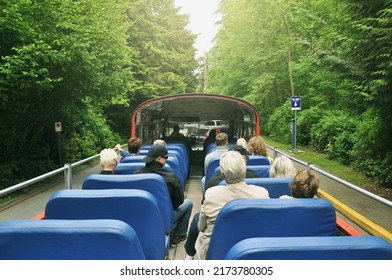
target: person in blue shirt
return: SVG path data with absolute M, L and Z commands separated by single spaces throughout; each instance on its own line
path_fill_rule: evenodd
M 137 137 L 132 137 L 128 139 L 128 151 L 123 150 L 121 145 L 119 144 L 118 143 L 115 147 L 116 150 L 120 152 L 120 155 L 123 157 L 120 159 L 120 163 L 123 158 L 134 155 L 139 155 L 141 146 L 141 139 Z

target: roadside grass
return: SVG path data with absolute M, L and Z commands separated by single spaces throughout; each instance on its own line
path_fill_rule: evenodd
M 262 136 L 268 146 L 276 148 L 282 152 L 305 162 L 309 163 L 317 163 L 317 165 L 315 164 L 314 165 L 325 171 L 334 175 L 342 179 L 366 190 L 372 193 L 389 200 L 392 201 L 392 189 L 383 187 L 378 185 L 369 179 L 362 175 L 358 173 L 354 170 L 348 166 L 339 163 L 329 158 L 324 154 L 313 150 L 306 147 L 297 146 L 298 151 L 294 152 L 291 150 L 292 148 L 291 144 L 283 144 L 275 141 L 267 136 Z

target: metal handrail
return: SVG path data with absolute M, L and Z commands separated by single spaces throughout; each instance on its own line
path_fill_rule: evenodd
M 67 163 L 62 167 L 60 168 L 44 174 L 31 179 L 12 186 L 2 190 L 0 190 L 0 197 L 31 185 L 35 183 L 49 178 L 62 172 L 64 172 L 64 181 L 65 189 L 72 189 L 72 168 L 81 165 L 94 159 L 100 156 L 99 155 L 98 153 L 97 155 L 95 155 L 72 164 Z
M 94 159 L 100 156 L 97 154 L 95 155 L 72 164 L 67 163 L 63 167 L 44 174 L 2 190 L 0 190 L 0 197 L 33 184 L 39 181 L 49 178 L 62 172 L 64 172 L 64 181 L 65 189 L 72 189 L 72 168 L 81 165 Z M 293 161 L 298 163 L 312 170 L 314 170 L 327 177 L 344 185 L 373 199 L 390 207 L 392 207 L 392 201 L 390 201 L 374 194 L 346 181 L 316 167 L 311 163 L 304 162 L 285 153 L 274 147 L 267 145 L 267 148 L 273 150 L 275 159 L 279 154 L 284 155 L 289 158 Z
M 390 207 L 392 207 L 392 201 L 390 201 L 374 194 L 355 185 L 335 176 L 319 168 L 315 167 L 312 163 L 308 163 L 295 158 L 281 151 L 274 147 L 267 145 L 267 148 L 273 150 L 274 154 L 274 158 L 275 158 L 280 154 L 285 156 L 289 158 L 293 161 L 305 166 L 311 170 L 314 170 L 330 179 L 331 179 L 344 185 L 371 198 Z

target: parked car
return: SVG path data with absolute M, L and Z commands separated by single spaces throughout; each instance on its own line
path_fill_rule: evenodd
M 209 129 L 216 127 L 227 127 L 226 123 L 224 122 L 226 121 L 220 120 L 207 120 L 209 121 L 205 121 L 201 124 L 201 128 L 206 129 L 208 128 Z

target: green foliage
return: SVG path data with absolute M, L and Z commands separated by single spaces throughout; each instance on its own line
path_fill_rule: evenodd
M 357 121 L 343 112 L 335 111 L 331 112 L 326 112 L 316 125 L 312 126 L 311 135 L 311 140 L 312 146 L 322 151 L 326 152 L 328 156 L 344 164 L 350 164 L 352 161 L 350 156 L 353 147 L 358 140 L 355 134 L 357 126 Z
M 229 0 L 222 1 L 220 11 L 223 15 L 220 30 L 216 38 L 216 44 L 210 53 L 209 78 L 210 91 L 219 92 L 244 98 L 254 104 L 259 110 L 261 116 L 263 133 L 286 143 L 291 142 L 289 131 L 290 119 L 293 117 L 286 100 L 293 94 L 301 96 L 302 110 L 298 114 L 298 130 L 297 141 L 303 145 L 311 145 L 344 164 L 361 166 L 358 170 L 391 187 L 392 181 L 377 171 L 376 165 L 385 167 L 391 164 L 389 143 L 392 136 L 392 115 L 390 110 L 392 103 L 392 69 L 391 65 L 392 43 L 391 37 L 392 19 L 392 0 L 377 1 L 327 0 Z M 371 142 L 361 134 L 363 114 L 370 108 L 381 117 L 378 122 L 371 122 L 372 142 L 372 153 L 361 156 L 357 147 L 367 146 Z
M 380 141 L 380 137 L 383 133 L 384 129 L 383 130 L 384 117 L 381 113 L 373 109 L 368 109 L 363 115 L 358 127 L 357 136 L 360 141 L 357 142 L 352 149 L 353 165 L 356 170 L 366 176 L 374 179 L 377 183 L 391 187 L 392 157 L 392 147 L 385 149 L 385 143 Z
M 267 125 L 267 135 L 281 142 L 286 143 L 291 143 L 291 121 L 294 117 L 293 111 L 290 111 L 290 101 L 288 101 L 281 106 L 282 107 L 277 108 L 273 114 L 270 118 Z
M 156 1 L 152 0 L 85 0 L 81 1 L 67 0 L 20 0 L 8 1 L 0 0 L 0 147 L 1 187 L 11 185 L 18 180 L 28 179 L 50 170 L 59 164 L 58 139 L 54 131 L 54 122 L 62 121 L 64 131 L 61 135 L 63 162 L 76 161 L 96 153 L 119 142 L 118 132 L 124 137 L 128 137 L 133 103 L 154 96 L 191 91 L 195 86 L 193 71 L 196 67 L 193 44 L 195 36 L 185 29 L 187 17 L 179 14 L 173 0 Z

